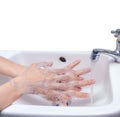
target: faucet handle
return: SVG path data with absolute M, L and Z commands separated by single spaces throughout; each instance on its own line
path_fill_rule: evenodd
M 111 33 L 114 34 L 115 38 L 116 37 L 120 36 L 120 29 L 115 29 L 117 30 L 112 30 Z

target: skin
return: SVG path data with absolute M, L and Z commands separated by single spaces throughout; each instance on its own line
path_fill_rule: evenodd
M 72 97 L 85 98 L 89 97 L 89 94 L 81 91 L 82 89 L 82 87 L 94 84 L 95 82 L 96 81 L 92 79 L 88 80 L 83 80 L 85 79 L 80 76 L 91 71 L 90 68 L 86 68 L 81 70 L 74 70 L 74 66 L 75 67 L 80 64 L 80 60 L 77 60 L 71 63 L 65 67 L 61 69 L 49 69 L 52 65 L 54 63 L 48 62 L 44 62 L 36 63 L 32 64 L 28 67 L 23 66 L 15 63 L 5 58 L 1 57 L 0 58 L 0 73 L 8 76 L 12 77 L 12 80 L 0 86 L 0 96 L 1 94 L 0 103 L 0 110 L 2 110 L 9 106 L 10 105 L 16 100 L 25 94 L 37 94 L 35 95 L 43 94 L 44 97 L 49 100 L 54 102 L 61 103 L 64 105 L 66 105 L 66 101 L 72 99 Z
M 19 64 L 15 63 L 14 62 L 9 60 L 5 58 L 0 56 L 0 74 L 2 74 L 10 77 L 13 78 L 17 76 L 23 72 L 25 72 L 23 71 L 27 68 L 26 67 Z

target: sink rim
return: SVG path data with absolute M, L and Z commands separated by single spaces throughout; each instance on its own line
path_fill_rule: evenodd
M 90 116 L 101 115 L 105 115 L 105 117 L 106 117 L 106 115 L 116 114 L 120 113 L 120 104 L 116 102 L 113 102 L 107 105 L 100 106 L 82 107 L 64 107 L 44 106 L 28 105 L 14 105 L 14 104 L 10 106 L 1 112 L 1 114 L 6 115 L 22 115 L 20 116 L 25 115 L 23 116 L 28 115 L 32 115 L 34 116 L 41 115 L 58 116 L 62 115 L 67 116 L 73 116 L 71 115 L 78 116 L 84 116 L 88 115 Z M 15 109 L 18 108 L 20 109 Z M 46 112 L 47 109 L 47 114 Z

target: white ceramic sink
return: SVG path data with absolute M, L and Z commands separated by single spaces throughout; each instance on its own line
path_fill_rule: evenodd
M 71 104 L 67 107 L 59 106 L 53 106 L 52 102 L 46 100 L 40 96 L 34 95 L 25 95 L 19 99 L 17 100 L 10 106 L 1 112 L 1 116 L 6 117 L 27 117 L 58 117 L 108 117 L 120 117 L 120 93 L 119 89 L 120 81 L 120 64 L 114 63 L 110 57 L 103 55 L 100 58 L 98 62 L 94 63 L 91 64 L 90 57 L 91 52 L 67 52 L 69 51 L 63 52 L 49 52 L 29 51 L 1 51 L 0 54 L 5 57 L 17 63 L 25 65 L 28 65 L 35 62 L 46 61 L 54 61 L 54 63 L 53 67 L 57 68 L 61 68 L 67 65 L 77 59 L 81 59 L 81 63 L 80 65 L 76 67 L 76 69 L 80 69 L 88 67 L 92 67 L 92 72 L 88 74 L 84 75 L 84 78 L 89 79 L 92 77 L 96 80 L 96 84 L 93 86 L 89 86 L 83 89 L 85 91 L 91 93 L 91 97 L 86 99 L 76 99 L 71 100 Z M 3 76 L 1 74 L 0 78 L 0 82 L 1 84 L 8 81 L 10 79 Z M 64 62 L 60 61 L 59 57 L 63 57 L 67 60 Z

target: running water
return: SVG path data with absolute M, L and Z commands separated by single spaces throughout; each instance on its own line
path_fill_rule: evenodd
M 90 74 L 90 78 L 95 79 L 95 70 L 96 66 L 95 68 L 96 64 L 96 63 L 91 61 L 91 69 L 92 69 Z M 94 103 L 94 85 L 91 85 L 90 88 L 91 91 L 89 92 L 91 93 L 90 100 L 91 105 L 95 104 Z

